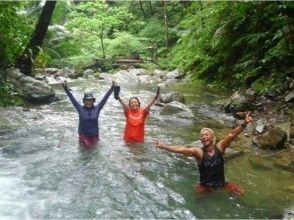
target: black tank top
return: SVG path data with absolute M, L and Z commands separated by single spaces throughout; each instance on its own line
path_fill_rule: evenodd
M 215 146 L 214 147 L 214 155 L 212 156 L 208 155 L 207 151 L 203 149 L 203 157 L 200 165 L 198 162 L 198 164 L 200 175 L 200 182 L 202 185 L 214 188 L 223 187 L 225 183 L 224 170 L 224 162 L 222 154 L 219 149 Z

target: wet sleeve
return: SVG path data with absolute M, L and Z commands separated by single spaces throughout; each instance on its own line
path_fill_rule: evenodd
M 73 105 L 78 111 L 80 107 L 80 105 L 76 99 L 74 97 L 68 88 L 64 88 L 65 91 Z
M 113 91 L 114 89 L 114 85 L 111 86 L 111 87 L 104 96 L 102 100 L 100 102 L 98 106 L 100 110 L 101 110 L 107 101 L 109 97 Z

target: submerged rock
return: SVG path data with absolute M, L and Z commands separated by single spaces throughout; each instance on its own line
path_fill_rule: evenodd
M 243 155 L 244 155 L 244 152 L 243 151 L 239 151 L 231 148 L 227 148 L 225 152 L 224 157 L 226 161 L 233 159 L 234 159 Z
M 252 167 L 257 170 L 269 171 L 273 169 L 273 163 L 271 157 L 270 159 L 268 158 L 263 158 L 259 156 L 252 156 L 249 158 L 249 162 Z
M 294 173 L 294 151 L 292 150 L 287 150 L 285 151 L 280 153 L 275 156 L 274 161 L 274 165 L 277 167 L 286 171 Z

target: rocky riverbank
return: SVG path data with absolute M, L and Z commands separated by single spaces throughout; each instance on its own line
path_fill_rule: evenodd
M 293 79 L 288 79 L 281 91 L 272 91 L 259 96 L 253 87 L 245 91 L 237 91 L 233 93 L 231 97 L 225 100 L 221 100 L 212 104 L 225 114 L 214 118 L 228 128 L 240 124 L 245 111 L 250 110 L 254 118 L 254 122 L 248 125 L 243 134 L 239 136 L 249 146 L 253 145 L 253 153 L 250 160 L 251 165 L 260 169 L 269 170 L 277 168 L 290 173 L 294 173 L 294 112 L 293 93 L 294 83 Z M 35 78 L 23 75 L 18 69 L 9 69 L 7 72 L 10 79 L 17 89 L 18 93 L 23 95 L 23 98 L 35 104 L 52 103 L 65 97 L 58 97 L 51 86 L 58 84 L 65 80 L 79 80 L 79 76 L 83 80 L 100 80 L 109 83 L 113 80 L 117 81 L 120 85 L 127 84 L 151 84 L 158 85 L 163 88 L 182 81 L 186 75 L 177 70 L 171 71 L 136 69 L 132 68 L 125 70 L 120 70 L 114 73 L 96 73 L 92 70 L 87 70 L 81 75 L 76 75 L 73 70 L 50 68 L 39 71 Z M 9 132 L 14 132 L 18 124 L 25 123 L 30 120 L 38 120 L 38 111 L 35 109 L 26 109 L 19 107 L 12 107 L 8 108 L 0 108 L 0 135 Z M 161 107 L 160 113 L 164 117 L 167 115 L 174 115 L 178 118 L 183 118 L 187 120 L 192 120 L 196 117 L 185 102 L 185 98 L 183 94 L 176 92 L 170 92 L 166 94 L 161 94 L 161 97 L 156 104 Z M 227 160 L 241 156 L 244 152 L 237 151 L 228 149 L 226 156 Z M 294 193 L 294 186 L 289 186 L 286 190 L 290 193 Z M 286 215 L 291 215 L 293 208 L 290 208 Z
M 276 160 L 275 164 L 279 167 L 288 171 L 294 173 L 294 139 L 294 96 L 293 94 L 294 82 L 293 78 L 288 80 L 280 91 L 271 91 L 259 96 L 253 87 L 245 91 L 235 91 L 228 100 L 224 100 L 215 104 L 229 117 L 234 117 L 226 127 L 237 125 L 243 117 L 245 111 L 251 111 L 254 117 L 254 122 L 246 128 L 245 135 L 251 139 L 253 144 L 258 148 L 264 150 L 268 150 L 270 154 L 276 155 Z M 131 68 L 126 70 L 120 70 L 113 74 L 109 73 L 96 73 L 92 69 L 85 70 L 83 74 L 79 76 L 71 70 L 67 69 L 48 68 L 46 69 L 38 70 L 38 74 L 33 78 L 20 73 L 18 69 L 9 69 L 7 72 L 8 76 L 19 92 L 27 100 L 34 103 L 49 103 L 60 99 L 55 93 L 50 85 L 60 84 L 62 81 L 75 79 L 79 77 L 90 79 L 96 79 L 111 82 L 113 79 L 123 86 L 124 83 L 133 84 L 155 84 L 161 87 L 166 87 L 182 81 L 186 75 L 177 70 L 172 71 L 152 70 Z M 184 96 L 179 93 L 172 92 L 167 94 L 162 94 L 157 104 L 162 107 L 160 114 L 164 115 L 169 114 L 173 114 L 179 117 L 193 120 L 194 114 L 184 103 Z M 224 120 L 220 117 L 219 120 Z

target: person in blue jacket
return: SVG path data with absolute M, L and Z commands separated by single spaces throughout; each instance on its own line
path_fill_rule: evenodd
M 96 105 L 94 105 L 96 100 L 92 93 L 89 92 L 84 94 L 83 101 L 84 105 L 82 105 L 76 100 L 72 94 L 69 89 L 66 80 L 62 84 L 63 87 L 70 100 L 77 111 L 79 115 L 79 125 L 78 129 L 80 145 L 87 148 L 92 148 L 98 143 L 99 139 L 99 128 L 98 119 L 100 112 L 107 101 L 109 97 L 113 91 L 114 87 L 114 81 L 111 87 L 106 93 L 100 102 Z

